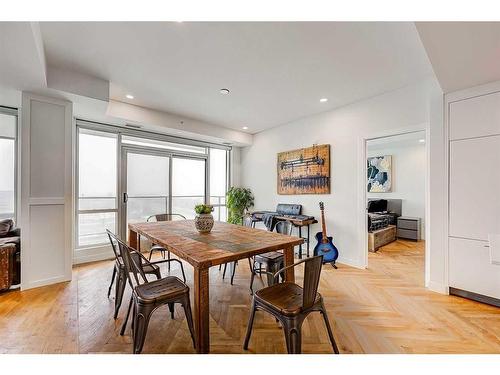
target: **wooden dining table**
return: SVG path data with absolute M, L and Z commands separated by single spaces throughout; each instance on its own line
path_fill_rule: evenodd
M 200 234 L 195 228 L 193 220 L 138 223 L 129 224 L 129 246 L 140 251 L 140 236 L 145 237 L 155 244 L 161 245 L 181 259 L 192 265 L 194 270 L 194 316 L 196 349 L 198 353 L 209 353 L 210 349 L 209 324 L 209 267 L 248 258 L 260 254 L 272 251 L 283 250 L 286 266 L 294 263 L 294 246 L 302 244 L 304 239 L 298 237 L 290 236 L 258 229 L 221 222 L 215 222 L 214 226 L 210 233 Z M 285 271 L 285 281 L 295 282 L 294 267 Z

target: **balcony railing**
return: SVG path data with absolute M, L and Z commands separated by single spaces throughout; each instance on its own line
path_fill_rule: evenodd
M 106 243 L 107 239 L 105 231 L 107 229 L 117 231 L 117 218 L 118 212 L 116 204 L 117 197 L 81 197 L 79 200 L 78 221 L 78 246 L 87 246 Z M 127 205 L 127 222 L 138 222 L 145 221 L 150 215 L 168 212 L 169 196 L 165 195 L 149 196 L 133 196 L 128 196 Z M 171 197 L 172 199 L 172 207 L 171 212 L 182 215 L 189 219 L 193 219 L 195 215 L 194 206 L 204 202 L 204 195 L 175 195 Z M 226 221 L 227 215 L 225 204 L 225 196 L 212 195 L 209 201 L 214 207 L 214 219 L 220 221 Z

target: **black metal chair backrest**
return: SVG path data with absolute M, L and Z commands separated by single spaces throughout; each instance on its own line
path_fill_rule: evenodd
M 321 273 L 323 260 L 323 255 L 308 258 L 304 260 L 305 265 L 304 268 L 303 300 L 303 308 L 306 309 L 312 306 L 315 302 Z
M 117 236 L 107 229 L 106 230 L 107 234 L 109 239 L 117 262 L 121 265 L 123 265 L 123 261 L 116 241 Z
M 243 218 L 243 226 L 250 227 L 254 226 L 253 225 L 253 219 L 251 215 L 245 215 Z
M 279 221 L 276 225 L 276 231 L 281 234 L 290 235 L 292 234 L 293 226 L 293 225 L 291 222 L 287 221 Z
M 107 231 L 108 235 L 111 241 L 115 240 L 117 247 L 116 246 L 117 252 L 120 256 L 123 262 L 127 279 L 132 289 L 136 286 L 148 282 L 142 266 L 141 255 L 133 249 L 131 248 L 114 234 L 108 230 Z
M 153 220 L 157 222 L 164 221 L 182 220 L 186 220 L 186 217 L 180 214 L 172 213 L 173 214 L 168 214 L 164 213 L 166 214 L 158 214 L 152 215 L 147 218 L 147 222 L 149 222 Z

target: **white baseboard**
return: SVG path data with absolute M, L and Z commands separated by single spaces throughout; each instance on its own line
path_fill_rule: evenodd
M 355 261 L 351 259 L 348 259 L 339 257 L 336 263 L 344 264 L 345 265 L 360 269 L 364 269 L 366 268 L 365 265 L 358 261 Z
M 102 246 L 98 247 L 81 249 L 74 251 L 73 265 L 112 259 L 114 258 L 114 254 L 110 246 L 106 245 L 107 246 Z
M 38 280 L 30 282 L 22 282 L 21 285 L 21 289 L 22 291 L 39 287 L 41 287 L 45 286 L 62 282 L 66 282 L 71 281 L 71 274 L 68 278 L 68 275 L 62 275 L 60 276 Z
M 442 294 L 444 294 L 448 295 L 449 293 L 449 289 L 446 285 L 432 281 L 429 281 L 427 288 L 432 291 Z

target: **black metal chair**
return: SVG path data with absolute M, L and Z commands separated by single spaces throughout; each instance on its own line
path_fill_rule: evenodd
M 277 251 L 262 254 L 256 255 L 253 260 L 250 266 L 251 270 L 250 290 L 253 295 L 253 284 L 255 276 L 265 274 L 267 275 L 268 286 L 274 285 L 274 280 L 273 276 L 276 271 L 284 266 L 284 257 L 282 253 Z M 279 221 L 275 227 L 277 232 L 283 234 L 288 235 L 292 235 L 293 226 L 291 222 L 285 221 Z
M 190 303 L 189 288 L 185 283 L 185 276 L 183 281 L 174 276 L 169 276 L 149 282 L 144 271 L 144 264 L 153 266 L 163 262 L 168 262 L 168 260 L 156 262 L 149 262 L 143 255 L 131 248 L 118 238 L 114 234 L 107 230 L 108 235 L 110 239 L 116 241 L 118 252 L 123 262 L 124 267 L 127 280 L 132 289 L 132 293 L 127 314 L 123 323 L 120 335 L 124 334 L 131 309 L 133 308 L 132 317 L 133 349 L 134 354 L 141 353 L 147 332 L 149 321 L 152 314 L 156 309 L 166 304 L 168 305 L 173 320 L 174 316 L 174 304 L 178 303 L 183 306 L 188 326 L 194 346 L 195 348 L 194 327 Z M 171 260 L 182 263 L 176 259 Z
M 253 323 L 256 311 L 260 310 L 268 312 L 281 322 L 285 337 L 288 354 L 301 354 L 301 329 L 303 321 L 311 312 L 318 311 L 322 314 L 333 350 L 337 355 L 339 352 L 330 325 L 321 294 L 317 292 L 322 266 L 322 256 L 317 256 L 302 260 L 292 265 L 280 269 L 274 276 L 275 279 L 286 270 L 298 265 L 304 263 L 304 283 L 302 287 L 294 283 L 289 282 L 279 283 L 256 291 L 253 298 L 247 331 L 243 347 L 247 351 L 252 331 Z
M 153 219 L 158 222 L 163 221 L 171 221 L 176 219 L 181 220 L 186 220 L 186 217 L 180 214 L 157 214 L 149 216 L 146 221 L 149 222 L 153 221 Z M 149 257 L 150 261 L 152 256 L 155 251 L 160 251 L 163 259 L 165 259 L 165 253 L 167 253 L 167 259 L 170 260 L 170 252 L 162 246 L 153 244 L 154 245 L 150 248 Z M 168 270 L 170 273 L 170 264 L 168 264 Z
M 227 268 L 227 265 L 230 264 L 231 268 L 231 279 L 230 284 L 233 285 L 234 278 L 236 269 L 238 262 L 236 261 L 237 262 L 226 263 L 224 264 L 223 275 L 223 280 L 225 277 L 226 272 Z M 251 215 L 245 215 L 243 218 L 243 226 L 255 228 L 255 222 L 253 219 Z M 252 263 L 250 258 L 248 258 L 251 272 L 252 272 Z M 221 269 L 222 265 L 223 264 L 219 265 L 219 272 Z
M 108 235 L 115 257 L 115 262 L 113 270 L 111 282 L 108 289 L 108 299 L 112 291 L 111 290 L 116 277 L 115 296 L 115 304 L 114 319 L 116 319 L 121 305 L 125 288 L 127 283 L 126 278 L 124 263 L 122 258 L 117 247 L 116 241 L 114 241 L 115 235 L 109 236 L 110 231 Z M 157 280 L 161 278 L 160 268 L 157 264 L 143 264 L 143 272 L 146 274 L 150 274 L 156 276 Z

